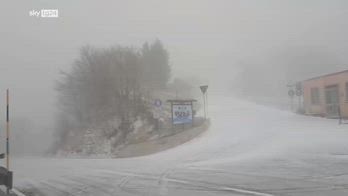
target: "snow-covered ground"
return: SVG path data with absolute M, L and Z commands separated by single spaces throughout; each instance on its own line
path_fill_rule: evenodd
M 146 195 L 150 196 L 163 195 L 186 195 L 190 196 L 227 195 L 323 195 L 348 195 L 348 125 L 338 125 L 337 120 L 333 120 L 313 117 L 302 116 L 234 99 L 228 95 L 216 94 L 211 93 L 209 99 L 209 115 L 211 119 L 211 126 L 209 130 L 199 137 L 178 147 L 155 154 L 141 157 L 120 159 L 58 159 L 36 158 L 17 158 L 12 161 L 15 178 L 15 188 L 34 193 L 30 195 L 89 195 L 93 196 L 112 195 Z

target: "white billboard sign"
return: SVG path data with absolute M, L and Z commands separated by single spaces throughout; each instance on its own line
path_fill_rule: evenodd
M 184 104 L 180 104 L 176 105 L 173 105 L 173 111 L 172 109 L 173 115 L 173 124 L 179 124 L 192 123 L 192 105 Z

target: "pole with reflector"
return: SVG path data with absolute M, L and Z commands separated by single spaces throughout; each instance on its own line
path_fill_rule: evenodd
M 9 143 L 9 89 L 7 89 L 6 94 L 6 167 L 8 171 L 10 170 L 9 161 L 10 161 L 9 154 L 10 154 L 9 151 L 10 144 Z M 7 188 L 7 194 L 9 194 L 9 192 L 10 188 L 8 186 Z
M 10 167 L 9 169 L 9 89 L 7 89 L 6 94 L 7 94 L 6 98 L 7 102 L 6 107 L 6 167 L 9 171 Z

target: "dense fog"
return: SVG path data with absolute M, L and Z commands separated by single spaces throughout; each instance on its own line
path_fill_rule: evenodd
M 211 91 L 226 91 L 233 92 L 239 96 L 252 97 L 270 97 L 274 99 L 286 99 L 287 91 L 286 84 L 319 75 L 348 69 L 348 41 L 347 34 L 348 2 L 343 0 L 310 0 L 306 1 L 296 0 L 283 1 L 273 0 L 263 1 L 223 0 L 213 1 L 203 0 L 167 1 L 158 0 L 140 1 L 133 0 L 127 1 L 58 1 L 38 0 L 21 1 L 20 0 L 2 2 L 0 16 L 0 35 L 1 39 L 0 52 L 1 61 L 0 66 L 0 106 L 1 138 L 4 139 L 5 106 L 5 90 L 9 87 L 11 95 L 11 113 L 13 137 L 18 153 L 43 152 L 57 139 L 55 133 L 58 113 L 58 95 L 55 88 L 61 72 L 70 72 L 74 61 L 79 58 L 81 47 L 88 45 L 98 48 L 109 48 L 115 46 L 124 46 L 132 48 L 141 48 L 145 42 L 153 42 L 159 38 L 169 54 L 169 64 L 171 68 L 171 80 L 178 78 L 192 81 L 192 86 L 209 83 Z M 39 18 L 29 15 L 30 10 L 50 9 L 59 9 L 59 18 Z M 35 150 L 29 150 L 25 147 L 32 143 L 36 143 Z

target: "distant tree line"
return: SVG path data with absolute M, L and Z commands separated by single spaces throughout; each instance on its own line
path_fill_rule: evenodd
M 157 40 L 152 43 L 145 43 L 142 48 L 126 47 L 118 46 L 107 48 L 98 48 L 91 46 L 85 46 L 81 48 L 79 57 L 74 62 L 70 71 L 66 72 L 62 72 L 62 76 L 57 83 L 59 113 L 57 117 L 57 130 L 59 137 L 58 145 L 64 145 L 64 143 L 71 135 L 75 135 L 92 126 L 95 126 L 112 118 L 118 118 L 123 124 L 130 121 L 138 116 L 146 115 L 148 111 L 146 101 L 151 92 L 156 90 L 165 89 L 171 76 L 171 71 L 168 52 L 160 41 Z M 123 130 L 113 130 L 127 132 L 126 128 Z

